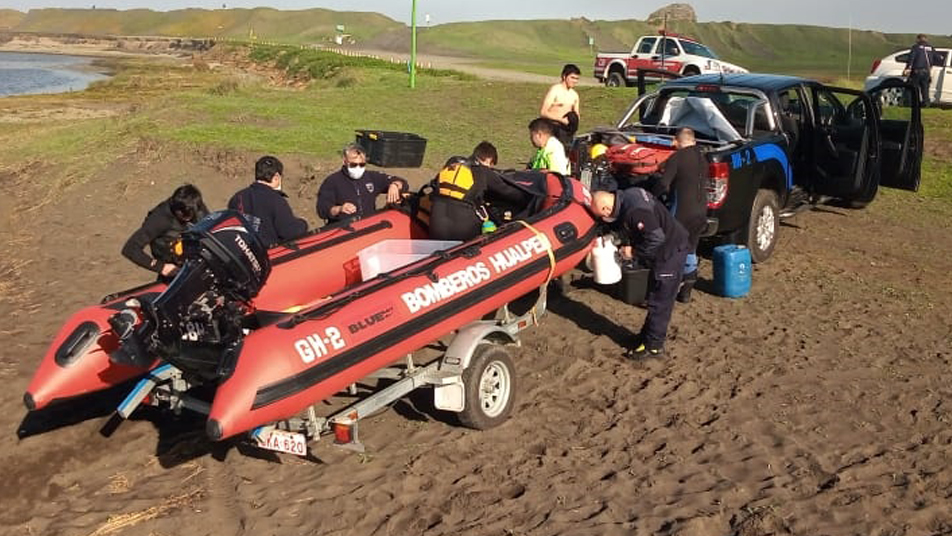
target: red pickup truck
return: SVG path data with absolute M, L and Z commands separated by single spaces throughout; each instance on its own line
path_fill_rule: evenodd
M 610 87 L 635 86 L 638 70 L 668 71 L 683 76 L 690 76 L 702 74 L 747 73 L 747 70 L 719 59 L 713 51 L 694 39 L 676 34 L 660 32 L 658 36 L 644 36 L 639 39 L 630 53 L 600 53 L 595 57 L 594 74 L 596 79 Z

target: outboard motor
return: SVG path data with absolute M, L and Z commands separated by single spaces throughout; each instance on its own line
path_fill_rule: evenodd
M 120 340 L 120 350 L 111 355 L 112 361 L 146 368 L 156 357 L 168 362 L 185 372 L 205 380 L 215 379 L 230 373 L 244 334 L 243 320 L 254 311 L 250 302 L 265 284 L 271 269 L 266 247 L 260 242 L 247 218 L 236 211 L 223 211 L 209 215 L 182 235 L 184 265 L 166 290 L 151 302 L 136 304 L 110 318 L 110 323 Z

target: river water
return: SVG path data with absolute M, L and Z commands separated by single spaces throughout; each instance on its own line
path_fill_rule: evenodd
M 108 78 L 108 76 L 95 72 L 92 65 L 93 58 L 59 55 L 7 52 L 0 52 L 0 97 L 14 95 L 45 93 L 58 93 L 83 90 L 92 82 Z

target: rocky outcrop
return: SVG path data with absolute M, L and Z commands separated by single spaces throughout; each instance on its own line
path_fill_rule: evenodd
M 678 21 L 697 22 L 697 16 L 695 10 L 690 4 L 682 3 L 675 3 L 666 6 L 652 13 L 648 18 L 648 22 L 652 23 L 656 22 L 661 23 L 666 15 L 669 22 L 674 21 Z

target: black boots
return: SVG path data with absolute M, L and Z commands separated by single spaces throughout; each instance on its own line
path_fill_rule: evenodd
M 691 295 L 698 278 L 698 273 L 696 270 L 683 276 L 680 288 L 676 298 L 679 303 L 689 303 L 691 300 Z

